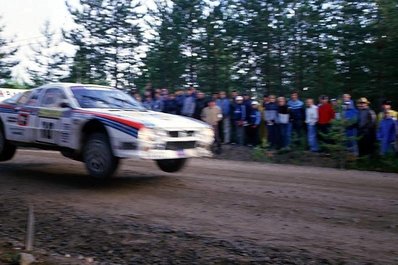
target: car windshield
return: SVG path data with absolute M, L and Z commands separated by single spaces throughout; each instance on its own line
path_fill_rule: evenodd
M 83 108 L 95 108 L 114 109 L 118 109 L 123 110 L 130 109 L 143 111 L 147 110 L 143 106 L 132 97 L 117 89 L 106 88 L 96 87 L 84 87 L 81 86 L 77 87 L 72 87 L 71 90 L 79 104 Z

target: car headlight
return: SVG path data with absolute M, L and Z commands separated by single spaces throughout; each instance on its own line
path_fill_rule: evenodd
M 149 142 L 154 141 L 156 140 L 156 136 L 154 131 L 153 129 L 145 128 L 141 128 L 138 133 L 138 139 L 144 141 Z

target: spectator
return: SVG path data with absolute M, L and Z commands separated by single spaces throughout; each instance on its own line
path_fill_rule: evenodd
M 288 133 L 289 137 L 288 142 L 289 144 L 291 138 L 293 132 L 298 139 L 302 137 L 302 133 L 305 117 L 305 113 L 304 104 L 300 99 L 299 101 L 298 92 L 294 90 L 291 94 L 290 100 L 288 101 L 287 105 L 290 109 L 290 119 L 291 123 L 289 123 Z
M 178 89 L 175 94 L 175 96 L 177 107 L 177 114 L 180 115 L 181 115 L 182 108 L 184 103 L 185 96 L 183 91 L 182 89 Z
M 249 95 L 250 94 L 244 93 L 243 96 L 243 104 L 245 105 L 246 109 L 246 120 L 248 120 L 250 115 L 251 107 L 251 99 Z
M 363 97 L 358 100 L 358 106 L 359 110 L 358 115 L 358 135 L 359 139 L 358 142 L 359 156 L 372 155 L 374 151 L 376 127 L 376 116 L 374 111 L 370 109 L 369 104 L 371 103 L 365 98 Z
M 346 100 L 347 101 L 343 102 L 342 111 L 342 119 L 344 119 L 346 123 L 346 130 L 347 144 L 348 150 L 356 156 L 358 155 L 357 136 L 357 131 L 356 124 L 357 120 L 358 112 L 354 105 L 353 101 L 348 97 L 342 97 L 346 99 Z
M 224 144 L 227 144 L 231 142 L 231 104 L 230 100 L 226 97 L 226 92 L 222 90 L 219 94 L 219 98 L 216 102 L 217 106 L 221 109 L 223 117 L 222 119 L 222 123 L 223 135 Z
M 201 119 L 201 115 L 202 111 L 206 106 L 207 108 L 207 100 L 204 93 L 200 91 L 198 91 L 197 94 L 195 101 L 195 108 L 193 116 L 193 118 L 200 120 Z
M 182 109 L 181 114 L 188 117 L 193 117 L 193 116 L 195 109 L 195 105 L 194 90 L 193 88 L 188 88 L 190 89 L 187 89 L 186 95 L 184 99 Z
M 231 116 L 231 131 L 230 129 L 231 135 L 231 143 L 237 143 L 236 130 L 236 125 L 234 121 L 234 115 L 233 115 L 235 108 L 236 102 L 236 98 L 238 95 L 237 91 L 235 90 L 234 89 L 231 93 L 230 100 L 231 112 L 230 110 Z M 225 139 L 224 140 L 225 142 Z
M 306 119 L 305 121 L 307 125 L 307 138 L 310 151 L 314 152 L 318 152 L 319 150 L 318 144 L 317 141 L 317 130 L 316 125 L 318 121 L 318 108 L 314 103 L 314 99 L 310 98 L 306 100 L 306 107 L 307 105 L 306 112 Z
M 175 94 L 171 93 L 170 93 L 164 103 L 164 112 L 166 113 L 173 114 L 177 114 L 178 112 L 178 105 L 177 101 L 175 97 Z
M 152 106 L 153 102 L 152 97 L 149 93 L 149 95 L 147 94 L 143 102 L 143 106 L 147 109 L 150 110 L 152 110 Z
M 238 144 L 240 145 L 244 145 L 245 141 L 245 136 L 246 116 L 246 108 L 244 104 L 243 103 L 243 97 L 237 95 L 236 99 L 236 103 L 234 108 L 234 112 L 233 119 L 235 125 L 236 131 L 236 139 Z
M 265 121 L 265 105 L 269 103 L 269 95 L 264 95 L 263 98 L 262 102 L 259 106 L 258 110 L 260 111 L 261 120 L 259 130 L 259 140 L 261 144 L 265 138 L 266 141 L 268 138 L 268 132 Z
M 394 115 L 394 112 L 392 110 L 388 110 L 384 112 L 383 118 L 380 122 L 377 134 L 377 137 L 380 142 L 380 154 L 382 155 L 386 155 L 387 153 L 391 153 L 395 152 L 395 144 L 397 131 L 397 123 L 396 119 L 393 119 L 392 115 Z
M 203 121 L 212 126 L 214 130 L 215 142 L 217 146 L 216 152 L 221 152 L 221 142 L 219 137 L 218 128 L 218 124 L 222 117 L 221 109 L 217 106 L 215 101 L 212 99 L 208 102 L 208 106 L 203 109 L 200 116 Z
M 268 134 L 267 135 L 267 139 L 268 145 L 270 149 L 277 148 L 277 126 L 276 124 L 278 112 L 278 106 L 276 103 L 276 98 L 274 95 L 270 95 L 268 103 L 265 104 L 264 109 L 265 107 L 264 114 L 265 123 L 266 125 Z
M 278 108 L 277 119 L 278 137 L 279 135 L 278 142 L 278 147 L 282 149 L 288 149 L 289 142 L 289 138 L 288 131 L 289 133 L 290 112 L 290 108 L 287 106 L 285 97 L 278 97 Z
M 252 101 L 251 104 L 251 109 L 250 114 L 246 128 L 247 142 L 249 147 L 250 146 L 255 146 L 259 144 L 259 126 L 261 122 L 261 114 L 259 110 L 258 111 L 259 103 L 256 101 Z
M 387 111 L 391 111 L 390 114 L 391 118 L 395 119 L 396 121 L 398 118 L 398 112 L 394 111 L 391 106 L 392 104 L 390 100 L 384 100 L 381 107 L 382 111 L 379 113 L 377 118 L 378 122 L 381 122 L 383 120 L 384 116 L 384 115 Z
M 331 122 L 334 118 L 335 117 L 335 113 L 333 109 L 332 104 L 329 103 L 329 98 L 326 96 L 322 95 L 319 99 L 320 99 L 320 103 L 318 109 L 318 130 L 320 133 L 319 137 L 322 141 L 326 143 L 330 143 L 331 142 L 326 140 L 324 135 L 329 133 L 330 125 L 331 127 Z
M 163 112 L 164 107 L 164 103 L 163 98 L 159 92 L 155 92 L 155 99 L 153 101 L 152 106 L 152 110 L 154 111 Z

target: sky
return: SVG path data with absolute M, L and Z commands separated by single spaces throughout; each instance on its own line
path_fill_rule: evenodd
M 29 46 L 36 44 L 44 39 L 40 32 L 46 20 L 50 21 L 51 28 L 57 32 L 56 37 L 61 38 L 61 29 L 72 29 L 74 25 L 68 11 L 64 0 L 0 0 L 0 25 L 5 25 L 3 36 L 9 38 L 13 38 L 12 47 L 19 47 L 17 58 L 22 62 L 13 70 L 13 76 L 20 81 L 28 81 L 28 76 L 25 69 L 31 66 L 30 60 L 33 56 Z M 69 55 L 73 55 L 75 49 L 66 43 L 61 43 L 59 49 Z M 146 0 L 141 2 L 146 7 L 153 7 L 153 1 Z M 79 6 L 79 0 L 66 0 L 73 6 Z
M 14 70 L 13 74 L 18 80 L 25 81 L 27 77 L 25 72 L 25 68 L 29 67 L 29 57 L 32 57 L 31 51 L 29 46 L 44 40 L 40 33 L 40 30 L 46 20 L 50 20 L 51 28 L 57 32 L 56 36 L 60 38 L 61 36 L 61 29 L 63 28 L 67 29 L 73 27 L 73 23 L 66 6 L 64 0 L 0 0 L 0 24 L 5 26 L 3 36 L 12 39 L 11 45 L 13 46 L 19 47 L 18 58 L 21 62 Z M 66 44 L 62 44 L 62 49 L 73 54 L 73 49 Z M 79 0 L 68 0 L 71 4 L 76 5 Z

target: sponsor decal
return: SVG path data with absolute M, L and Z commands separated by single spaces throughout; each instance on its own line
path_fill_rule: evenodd
M 19 113 L 18 118 L 17 124 L 20 126 L 27 126 L 29 122 L 29 113 Z
M 21 136 L 25 135 L 24 134 L 24 129 L 18 128 L 12 128 L 10 129 L 11 133 L 11 134 Z
M 44 109 L 40 109 L 38 113 L 38 116 L 41 117 L 51 118 L 58 119 L 61 117 L 63 112 L 59 110 Z

